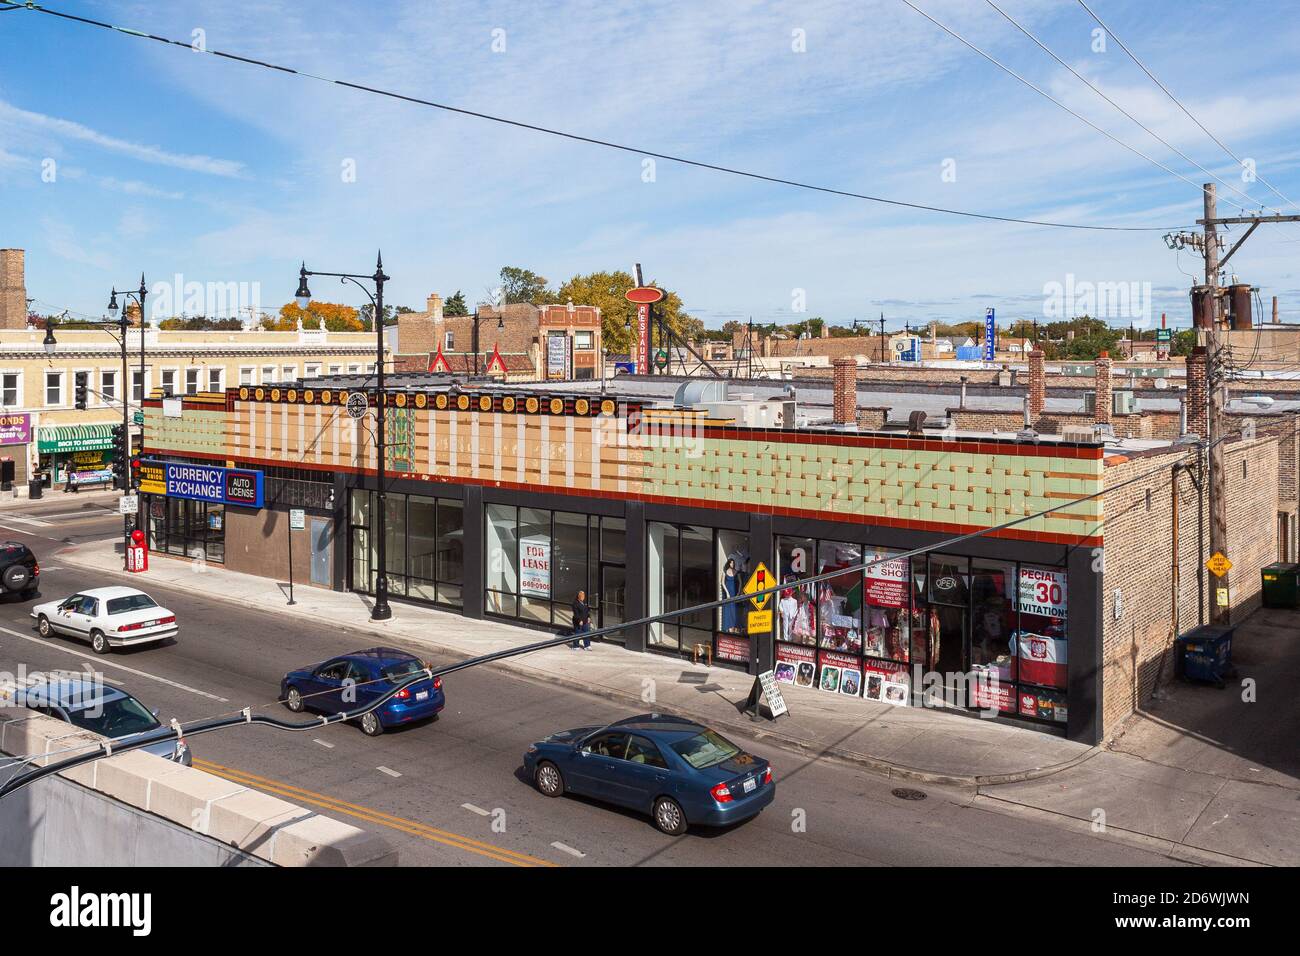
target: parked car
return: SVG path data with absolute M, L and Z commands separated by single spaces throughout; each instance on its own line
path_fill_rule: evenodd
M 98 683 L 79 678 L 67 678 L 28 688 L 24 693 L 27 708 L 109 738 L 119 744 L 163 726 L 157 718 L 157 710 L 151 710 L 125 690 L 107 683 Z M 166 740 L 140 748 L 157 756 L 188 766 L 192 766 L 192 753 L 183 737 L 176 740 Z
M 307 710 L 334 714 L 366 705 L 425 668 L 425 663 L 407 652 L 387 647 L 375 647 L 334 657 L 318 664 L 289 672 L 282 680 L 280 698 L 292 713 Z M 446 706 L 441 677 L 434 677 L 405 688 L 381 706 L 363 715 L 357 722 L 367 736 L 379 736 L 386 729 L 436 716 Z
M 18 593 L 24 601 L 37 596 L 40 571 L 38 561 L 29 547 L 21 542 L 9 541 L 0 546 L 0 586 L 6 593 Z
M 632 717 L 601 727 L 585 727 L 559 732 L 531 745 L 524 756 L 524 766 L 545 796 L 558 797 L 567 791 L 648 813 L 661 831 L 674 836 L 685 833 L 689 824 L 726 826 L 754 816 L 773 801 L 776 789 L 770 762 L 749 753 L 704 725 L 672 715 L 650 714 Z
M 144 592 L 123 585 L 81 591 L 63 600 L 43 603 L 33 607 L 29 615 L 36 620 L 38 632 L 45 638 L 60 633 L 89 641 L 96 654 L 103 654 L 114 648 L 166 640 L 179 634 L 176 615 L 158 604 Z

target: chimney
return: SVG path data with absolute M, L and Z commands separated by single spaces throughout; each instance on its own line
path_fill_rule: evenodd
M 1094 419 L 1097 424 L 1110 424 L 1112 411 L 1112 388 L 1111 377 L 1112 361 L 1107 350 L 1103 350 L 1095 363 L 1095 412 Z
M 438 293 L 432 293 L 427 297 L 426 304 L 426 310 L 434 323 L 441 323 L 443 319 L 443 301 Z
M 1043 413 L 1045 405 L 1045 353 L 1037 348 L 1030 351 L 1028 360 L 1029 370 L 1028 399 L 1029 420 L 1028 425 L 1035 427 Z
M 25 280 L 25 254 L 23 249 L 0 249 L 0 328 L 9 329 L 25 329 L 27 324 L 27 310 Z
M 856 390 L 857 364 L 855 358 L 835 358 L 833 365 L 833 421 L 836 426 L 856 425 L 857 408 L 856 403 Z
M 1279 320 L 1278 299 L 1276 295 L 1272 297 L 1272 324 L 1277 325 Z
M 1198 435 L 1202 440 L 1207 437 L 1208 418 L 1208 349 L 1204 346 L 1196 346 L 1186 360 L 1186 382 L 1187 432 Z
M 959 407 L 961 409 L 965 409 L 966 405 L 968 377 L 966 376 L 960 376 L 960 384 Z

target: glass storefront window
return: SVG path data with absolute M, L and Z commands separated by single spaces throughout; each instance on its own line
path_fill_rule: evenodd
M 485 549 L 487 568 L 486 584 L 487 594 L 486 610 L 490 613 L 516 616 L 516 593 L 518 588 L 517 525 L 517 508 L 513 506 L 490 504 L 485 507 L 486 538 Z
M 457 500 L 389 493 L 385 497 L 386 558 L 389 594 L 455 607 L 462 607 L 463 563 L 463 504 Z M 348 512 L 351 544 L 351 588 L 368 593 L 374 593 L 377 552 L 369 526 L 371 512 L 377 497 L 373 492 L 353 490 L 350 495 Z
M 821 541 L 818 546 L 818 576 L 843 568 L 849 569 L 842 575 L 820 582 L 817 586 L 817 613 L 819 644 L 820 648 L 856 655 L 862 652 L 861 619 L 863 580 L 860 572 L 856 568 L 862 561 L 862 546 L 843 542 Z
M 912 621 L 908 560 L 890 557 L 894 552 L 878 549 L 868 549 L 864 561 L 877 562 L 863 571 L 866 603 L 863 653 L 868 657 L 907 662 L 910 656 Z
M 1025 684 L 1065 689 L 1067 674 L 1067 647 L 1066 638 L 1067 594 L 1066 576 L 1063 570 L 1021 565 L 1017 587 L 1016 602 L 1019 613 L 1018 628 L 1012 640 L 1013 652 L 1019 664 L 1019 680 Z
M 224 563 L 225 507 L 221 504 L 151 495 L 147 498 L 148 528 L 148 545 L 151 551 L 217 563 Z
M 814 539 L 780 537 L 778 541 L 778 576 L 782 584 L 792 585 L 778 593 L 777 640 L 788 643 L 816 646 L 816 620 L 812 586 L 795 584 L 799 579 L 811 576 L 816 552 Z

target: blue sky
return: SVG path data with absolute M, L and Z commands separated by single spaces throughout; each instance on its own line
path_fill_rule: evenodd
M 27 249 L 28 291 L 39 308 L 101 314 L 110 287 L 139 279 L 258 284 L 262 306 L 274 309 L 293 296 L 299 259 L 325 271 L 365 271 L 383 248 L 391 302 L 420 307 L 431 291 L 485 300 L 501 265 L 521 265 L 553 279 L 643 262 L 647 276 L 675 290 L 710 327 L 732 318 L 782 322 L 819 314 L 836 323 L 885 313 L 888 323 L 977 319 L 992 305 L 1001 319 L 1043 317 L 1045 285 L 1055 282 L 1150 282 L 1152 313 L 1187 325 L 1187 288 L 1201 261 L 1166 249 L 1160 234 L 1070 231 L 980 222 L 829 196 L 659 162 L 646 183 L 641 157 L 560 140 L 20 11 L 0 13 L 0 245 Z M 524 3 L 343 2 L 151 3 L 50 0 L 50 7 L 182 40 L 203 29 L 206 46 L 539 124 L 840 189 L 997 214 L 1095 224 L 1191 227 L 1200 213 L 1200 191 L 1124 150 L 965 48 L 897 0 L 832 3 Z M 1300 6 L 1293 1 L 1089 3 L 1208 128 L 1288 196 L 1300 202 Z M 1263 204 L 1281 205 L 1262 183 L 1242 183 L 1240 169 L 1137 69 L 1113 41 L 1093 52 L 1094 23 L 1074 0 L 1008 0 L 998 4 L 1110 96 L 1195 160 Z M 920 6 L 1092 121 L 1198 184 L 1208 177 L 1124 119 L 981 0 L 915 0 Z M 1300 321 L 1300 225 L 1262 227 L 1231 263 L 1241 278 L 1280 298 L 1284 321 Z M 360 305 L 358 291 L 321 282 L 316 296 Z M 1207 36 L 1215 45 L 1209 69 L 1194 53 Z M 1220 185 L 1221 210 L 1238 198 Z M 802 289 L 807 313 L 791 311 Z

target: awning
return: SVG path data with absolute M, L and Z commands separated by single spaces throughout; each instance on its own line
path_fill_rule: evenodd
M 111 430 L 113 426 L 108 423 L 97 423 L 63 426 L 42 426 L 38 432 L 38 451 L 43 453 L 109 449 L 113 447 Z

